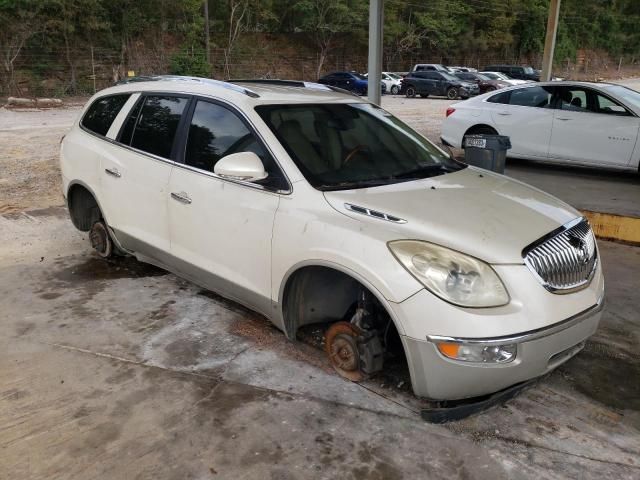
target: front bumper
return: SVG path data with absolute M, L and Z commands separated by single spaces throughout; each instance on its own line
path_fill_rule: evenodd
M 518 334 L 491 338 L 459 338 L 430 336 L 424 341 L 402 335 L 402 338 L 410 370 L 414 393 L 419 396 L 439 400 L 450 400 L 468 398 L 492 393 L 518 383 L 546 374 L 569 359 L 580 351 L 586 339 L 596 332 L 600 319 L 603 304 L 601 299 L 597 304 L 565 320 L 546 327 Z M 435 343 L 440 340 L 488 344 L 504 344 L 517 343 L 517 356 L 512 362 L 503 364 L 488 364 L 456 361 L 445 357 L 439 353 Z

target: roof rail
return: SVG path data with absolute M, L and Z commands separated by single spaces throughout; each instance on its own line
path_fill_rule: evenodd
M 260 96 L 257 93 L 251 90 L 231 83 L 213 79 L 197 77 L 173 75 L 156 75 L 152 76 L 143 76 L 129 77 L 115 83 L 117 85 L 140 82 L 165 81 L 191 81 L 205 84 L 212 85 L 242 93 L 253 98 L 257 98 Z
M 270 79 L 231 79 L 227 82 L 234 83 L 249 83 L 292 87 L 316 89 L 319 90 L 330 90 L 334 92 L 358 96 L 354 92 L 334 86 L 314 82 L 310 82 L 294 80 Z

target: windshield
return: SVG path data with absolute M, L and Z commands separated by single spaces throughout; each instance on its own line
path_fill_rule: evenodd
M 493 79 L 488 76 L 489 75 L 483 74 L 474 74 L 475 78 L 478 79 L 485 81 Z
M 332 190 L 360 188 L 396 183 L 439 175 L 461 169 L 464 165 L 452 160 L 436 147 L 393 116 L 380 108 L 370 104 L 312 104 L 266 105 L 256 107 L 257 112 L 277 137 L 310 184 L 320 190 Z
M 622 86 L 618 85 L 611 85 L 606 90 L 617 97 L 623 102 L 635 109 L 636 111 L 640 110 L 640 93 L 627 87 Z
M 388 73 L 387 75 L 392 78 L 395 79 L 401 79 L 402 77 L 394 73 Z

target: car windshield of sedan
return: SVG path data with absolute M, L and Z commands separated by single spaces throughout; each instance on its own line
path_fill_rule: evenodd
M 338 190 L 370 187 L 421 179 L 460 170 L 466 166 L 450 158 L 435 146 L 383 109 L 369 104 L 356 103 L 352 104 L 314 104 L 268 105 L 257 106 L 256 110 L 282 144 L 310 184 L 320 190 Z
M 456 82 L 461 80 L 452 74 L 447 73 L 443 72 L 439 72 L 445 79 L 450 81 L 454 81 Z
M 637 110 L 640 110 L 640 93 L 627 87 L 622 86 L 618 85 L 614 85 L 607 87 L 605 91 L 609 92 L 620 99 L 624 103 L 626 103 L 633 107 Z

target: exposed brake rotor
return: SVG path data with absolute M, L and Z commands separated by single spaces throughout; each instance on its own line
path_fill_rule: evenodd
M 100 257 L 106 258 L 110 257 L 113 251 L 113 245 L 106 226 L 103 222 L 95 222 L 93 225 L 89 233 L 89 238 L 92 246 Z
M 358 348 L 358 338 L 362 333 L 360 329 L 351 323 L 342 321 L 332 324 L 327 331 L 325 335 L 325 349 L 331 363 L 336 372 L 345 378 L 354 382 L 358 382 L 363 380 L 365 376 L 361 370 L 360 354 Z

